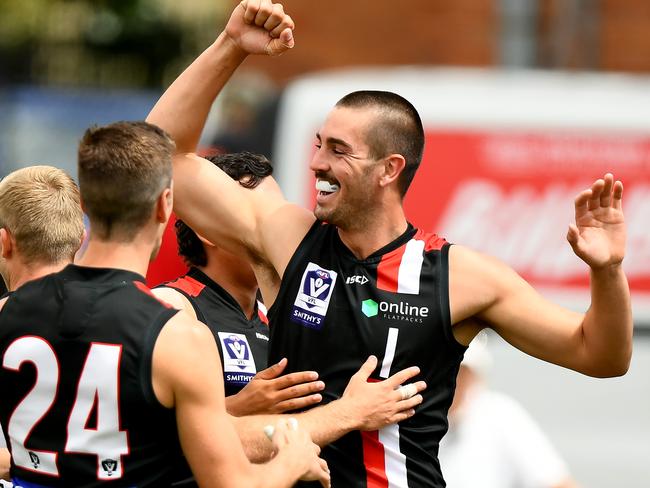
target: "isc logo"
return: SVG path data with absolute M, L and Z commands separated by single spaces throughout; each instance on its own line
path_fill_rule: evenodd
M 348 277 L 347 276 L 345 283 L 348 284 L 357 284 L 362 285 L 368 282 L 370 280 L 366 277 L 361 275 L 356 275 Z

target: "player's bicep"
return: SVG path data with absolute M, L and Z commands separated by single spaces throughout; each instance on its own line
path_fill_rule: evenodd
M 453 323 L 460 322 L 471 317 L 475 317 L 492 328 L 511 344 L 523 351 L 538 358 L 575 369 L 581 360 L 582 348 L 581 327 L 583 315 L 563 308 L 544 298 L 511 268 L 496 259 L 459 246 L 453 246 L 450 251 L 450 299 Z
M 178 217 L 184 221 L 195 231 L 214 243 L 231 249 L 234 244 L 255 251 L 260 248 L 259 233 L 257 226 L 261 213 L 279 203 L 274 200 L 280 198 L 275 194 L 266 201 L 252 197 L 253 192 L 244 188 L 213 164 L 194 154 L 179 154 L 174 159 L 174 188 L 175 196 L 174 209 Z

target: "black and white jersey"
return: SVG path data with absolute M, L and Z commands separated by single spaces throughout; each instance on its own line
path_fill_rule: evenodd
M 236 394 L 248 383 L 257 372 L 267 367 L 267 361 L 269 337 L 268 321 L 262 304 L 258 302 L 254 316 L 250 321 L 235 299 L 225 290 L 199 269 L 191 268 L 187 274 L 160 287 L 170 287 L 183 294 L 193 306 L 197 319 L 206 324 L 212 332 L 219 347 L 224 375 L 225 396 Z
M 278 297 L 269 311 L 271 330 L 269 362 L 287 357 L 290 371 L 316 370 L 325 384 L 324 403 L 339 398 L 351 377 L 371 353 L 379 358 L 379 364 L 371 379 L 382 380 L 408 366 L 420 366 L 421 374 L 412 381 L 425 380 L 428 386 L 422 403 L 412 418 L 376 432 L 353 432 L 323 449 L 323 457 L 329 462 L 333 488 L 437 488 L 445 486 L 438 460 L 439 441 L 447 430 L 447 412 L 454 394 L 456 377 L 465 349 L 453 337 L 450 318 L 448 282 L 448 243 L 435 235 L 423 233 L 410 226 L 403 235 L 364 260 L 357 260 L 341 241 L 335 226 L 316 222 L 298 247 L 285 272 Z
M 11 474 L 15 485 L 26 488 L 57 487 L 157 487 L 168 486 L 171 467 L 180 454 L 174 411 L 163 407 L 155 397 L 151 374 L 153 348 L 160 331 L 176 311 L 158 301 L 146 287 L 142 276 L 125 270 L 81 267 L 69 264 L 63 271 L 26 283 L 10 296 L 0 314 L 0 392 L 0 423 L 12 455 Z

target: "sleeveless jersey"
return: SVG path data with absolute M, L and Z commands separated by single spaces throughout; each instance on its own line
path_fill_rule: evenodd
M 266 369 L 268 351 L 269 335 L 268 322 L 262 306 L 259 302 L 253 319 L 249 320 L 235 299 L 225 290 L 199 269 L 191 268 L 187 274 L 173 281 L 160 286 L 169 287 L 183 294 L 193 306 L 197 319 L 206 324 L 212 332 L 219 347 L 224 375 L 224 384 L 226 397 L 235 394 L 243 388 L 259 370 Z
M 151 377 L 153 347 L 161 329 L 177 311 L 157 301 L 146 287 L 142 276 L 125 270 L 81 267 L 69 264 L 63 271 L 24 284 L 10 296 L 0 314 L 0 392 L 0 423 L 12 455 L 11 473 L 15 485 L 26 488 L 57 487 L 153 487 L 170 486 L 170 465 L 181 455 L 173 409 L 164 408 L 155 397 Z
M 439 442 L 447 429 L 447 412 L 453 397 L 457 372 L 465 350 L 453 337 L 450 319 L 448 283 L 448 244 L 444 239 L 418 231 L 410 226 L 404 234 L 366 259 L 359 261 L 341 241 L 335 226 L 316 222 L 298 247 L 285 272 L 278 297 L 269 311 L 271 334 L 269 361 L 276 361 L 286 356 L 291 371 L 316 370 L 325 384 L 324 403 L 339 398 L 351 377 L 371 354 L 377 356 L 380 363 L 370 379 L 381 380 L 409 366 L 419 366 L 422 373 L 411 381 L 425 380 L 428 386 L 423 394 L 424 400 L 412 418 L 376 432 L 352 432 L 323 449 L 323 457 L 327 460 L 331 471 L 333 488 L 437 488 L 445 486 L 437 457 Z

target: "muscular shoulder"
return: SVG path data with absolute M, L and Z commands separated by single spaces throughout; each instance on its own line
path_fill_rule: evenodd
M 155 296 L 175 308 L 186 312 L 191 318 L 196 318 L 196 314 L 192 305 L 189 301 L 186 296 L 174 289 L 169 287 L 159 287 L 153 289 L 152 292 Z
M 178 313 L 171 318 L 162 329 L 155 343 L 152 364 L 152 377 L 155 393 L 161 404 L 171 408 L 174 404 L 176 395 L 182 391 L 200 391 L 201 376 L 206 371 L 210 374 L 215 374 L 215 366 L 219 371 L 219 360 L 218 351 L 214 337 L 206 325 L 183 313 Z
M 506 294 L 515 282 L 522 281 L 514 270 L 498 259 L 462 246 L 456 245 L 450 247 L 449 258 L 449 280 L 452 323 L 456 323 L 478 315 Z

